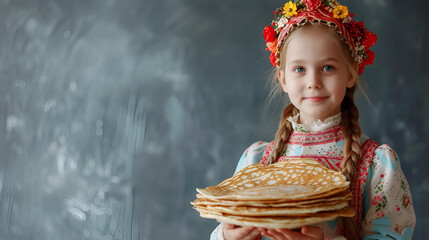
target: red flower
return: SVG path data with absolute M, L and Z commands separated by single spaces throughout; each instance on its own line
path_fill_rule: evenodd
M 375 56 L 374 52 L 373 51 L 368 49 L 366 52 L 367 57 L 366 58 L 362 63 L 362 65 L 369 65 L 373 64 Z
M 365 39 L 363 40 L 363 44 L 364 44 L 366 48 L 369 48 L 376 44 L 377 39 L 377 36 L 373 33 L 369 31 L 366 31 L 365 35 Z
M 364 26 L 364 22 L 359 22 L 352 20 L 351 22 L 347 23 L 344 24 L 344 25 L 348 30 L 351 37 L 351 38 L 355 39 L 362 38 L 364 37 L 366 32 L 367 32 L 366 28 Z
M 359 68 L 358 76 L 359 75 L 360 75 L 364 72 L 364 68 L 366 65 L 370 65 L 373 64 L 375 57 L 375 55 L 373 51 L 368 49 L 367 49 L 366 53 L 366 57 L 361 64 Z
M 271 64 L 275 67 L 277 67 L 275 53 L 271 53 L 270 58 L 269 56 Z
M 320 6 L 321 2 L 320 0 L 302 0 L 302 3 L 306 6 L 307 10 L 306 8 L 307 11 L 312 11 L 316 9 Z
M 373 199 L 373 200 L 372 204 L 375 205 L 376 205 L 383 200 L 382 199 L 380 196 L 376 195 Z
M 364 71 L 364 66 L 362 65 L 360 65 L 358 75 L 361 75 Z
M 406 207 L 410 204 L 410 200 L 406 194 L 404 194 L 402 199 L 402 203 L 403 207 Z
M 377 215 L 380 219 L 381 218 L 385 216 L 385 212 L 383 210 L 382 212 L 378 212 Z
M 274 41 L 275 37 L 275 32 L 274 28 L 270 26 L 266 26 L 264 29 L 263 34 L 263 36 L 266 41 L 266 42 L 270 42 Z

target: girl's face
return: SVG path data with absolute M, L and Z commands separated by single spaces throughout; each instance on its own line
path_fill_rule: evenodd
M 278 76 L 283 89 L 288 95 L 290 100 L 300 112 L 300 122 L 308 121 L 313 123 L 319 119 L 323 121 L 327 118 L 333 116 L 341 111 L 341 104 L 347 89 L 354 85 L 355 80 L 346 65 L 345 58 L 340 41 L 337 36 L 326 27 L 315 27 L 310 25 L 303 27 L 304 29 L 293 36 L 285 50 L 285 65 L 283 69 L 280 69 Z

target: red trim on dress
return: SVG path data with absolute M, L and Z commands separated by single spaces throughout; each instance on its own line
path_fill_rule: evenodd
M 368 172 L 371 162 L 374 157 L 375 151 L 380 145 L 380 144 L 371 139 L 367 139 L 362 145 L 362 157 L 361 159 L 356 167 L 356 173 L 355 178 L 351 187 L 353 196 L 351 203 L 353 209 L 355 209 L 355 217 L 357 229 L 361 230 L 360 229 L 362 205 L 362 201 L 367 175 L 368 177 Z
M 293 131 L 289 139 L 288 144 L 297 145 L 308 146 L 324 144 L 333 142 L 337 142 L 344 139 L 343 138 L 342 126 L 338 126 L 333 128 L 315 133 L 306 133 L 297 131 Z
M 268 159 L 273 148 L 275 143 L 273 140 L 272 142 L 268 143 L 268 144 L 265 150 L 263 157 L 261 159 L 260 163 L 265 164 L 263 165 L 267 165 Z
M 337 142 L 343 140 L 343 134 L 342 130 L 343 128 L 340 124 L 340 126 L 335 127 L 322 131 L 315 133 L 306 132 L 292 131 L 292 132 L 288 141 L 288 144 L 295 145 L 310 146 L 315 145 L 319 145 L 333 142 Z M 266 148 L 263 156 L 260 162 L 261 163 L 266 165 L 268 161 L 269 156 L 276 142 L 273 141 L 268 144 Z M 316 159 L 320 158 L 320 156 L 316 157 L 311 157 Z M 334 159 L 338 157 L 329 157 Z M 287 157 L 293 157 L 292 155 Z M 339 170 L 334 168 L 332 169 Z

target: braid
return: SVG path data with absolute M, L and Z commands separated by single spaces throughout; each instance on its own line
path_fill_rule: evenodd
M 354 102 L 354 97 L 355 85 L 351 88 L 347 89 L 345 98 L 342 103 L 342 118 L 343 132 L 345 143 L 345 155 L 343 159 L 341 164 L 342 172 L 347 178 L 351 182 L 353 182 L 355 174 L 356 167 L 358 162 L 362 155 L 361 150 L 360 144 L 361 130 L 358 119 L 359 119 L 359 112 Z M 344 222 L 345 226 L 349 231 L 350 237 L 358 239 L 359 233 L 354 218 L 344 218 Z
M 275 146 L 270 155 L 269 159 L 267 163 L 268 165 L 276 162 L 277 159 L 281 153 L 284 149 L 292 131 L 292 125 L 287 119 L 288 117 L 293 116 L 298 113 L 298 109 L 292 104 L 288 104 L 290 105 L 286 106 L 282 113 L 282 117 L 279 126 L 275 139 Z
M 361 129 L 359 123 L 359 111 L 354 103 L 354 99 L 353 95 L 355 90 L 355 86 L 351 88 L 347 89 L 345 98 L 342 103 L 342 118 L 343 132 L 345 143 L 345 155 L 342 161 L 341 165 L 342 169 L 342 173 L 346 176 L 349 181 L 352 182 L 355 174 L 356 165 L 361 156 L 360 140 L 361 136 Z

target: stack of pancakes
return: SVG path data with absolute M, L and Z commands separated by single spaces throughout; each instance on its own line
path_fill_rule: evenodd
M 191 203 L 202 217 L 216 219 L 221 222 L 245 226 L 252 226 L 270 228 L 287 228 L 292 229 L 321 222 L 333 220 L 338 217 L 352 217 L 355 213 L 349 206 L 352 195 L 349 189 L 349 183 L 341 173 L 325 167 L 314 159 L 288 159 L 287 160 L 266 166 L 262 164 L 254 164 L 244 168 L 218 185 L 198 190 L 197 199 Z

